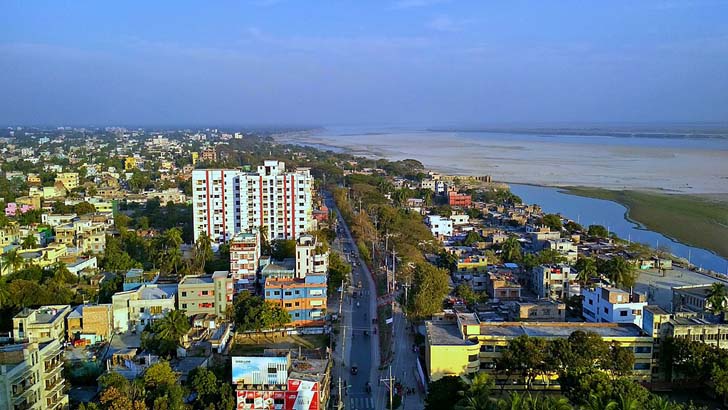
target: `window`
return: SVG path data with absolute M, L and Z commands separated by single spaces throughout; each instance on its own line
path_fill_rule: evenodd
M 187 296 L 187 292 L 185 291 L 182 292 L 182 297 L 186 297 Z
M 285 291 L 284 294 L 286 296 L 291 296 L 292 294 L 292 292 L 290 291 Z
M 483 352 L 492 352 L 494 351 L 494 347 L 491 345 L 483 345 L 480 347 L 480 351 Z
M 608 314 L 609 313 L 609 309 L 607 307 L 603 307 L 605 308 L 603 309 L 605 314 Z
M 650 368 L 650 363 L 635 363 L 634 368 L 634 370 L 649 370 Z
M 652 348 L 648 346 L 638 346 L 634 348 L 636 354 L 640 354 L 651 353 Z
M 187 304 L 185 303 L 183 303 L 181 307 L 183 308 L 181 309 L 187 309 Z
M 477 361 L 479 360 L 479 356 L 476 354 L 474 355 L 469 355 L 468 357 L 468 361 L 471 362 Z
M 628 316 L 628 311 L 624 310 L 622 310 L 619 312 L 621 317 L 625 317 Z
M 292 304 L 290 303 L 285 303 L 285 308 L 291 308 L 292 306 Z

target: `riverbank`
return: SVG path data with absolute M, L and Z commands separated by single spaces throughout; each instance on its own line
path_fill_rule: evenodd
M 651 230 L 660 232 L 682 243 L 710 250 L 724 257 L 728 257 L 728 199 L 727 195 L 710 195 L 664 194 L 632 190 L 623 190 L 619 191 L 600 188 L 584 187 L 569 187 L 563 189 L 568 193 L 580 196 L 608 200 L 621 204 L 627 208 L 627 217 Z

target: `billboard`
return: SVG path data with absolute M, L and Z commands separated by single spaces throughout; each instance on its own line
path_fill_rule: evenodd
M 236 391 L 237 403 L 237 410 L 320 410 L 318 386 L 318 382 L 305 381 L 294 379 L 288 379 L 288 384 L 282 388 L 286 391 L 258 390 L 240 390 Z
M 232 383 L 240 385 L 286 385 L 288 378 L 288 371 L 289 363 L 287 355 L 282 357 L 232 357 Z

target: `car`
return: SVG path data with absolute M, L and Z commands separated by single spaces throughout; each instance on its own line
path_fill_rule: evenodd
M 355 364 L 353 364 L 350 369 L 351 374 L 353 375 L 357 375 L 358 373 L 358 366 Z

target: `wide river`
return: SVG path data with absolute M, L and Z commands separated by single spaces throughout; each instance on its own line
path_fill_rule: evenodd
M 524 202 L 537 204 L 541 206 L 544 211 L 550 213 L 559 213 L 563 216 L 576 220 L 581 224 L 585 226 L 593 224 L 603 225 L 620 237 L 635 242 L 646 243 L 652 247 L 667 246 L 673 254 L 688 259 L 696 266 L 722 273 L 728 274 L 728 260 L 704 249 L 688 246 L 673 240 L 659 233 L 645 229 L 626 218 L 626 208 L 618 203 L 606 200 L 583 197 L 569 194 L 558 188 L 517 184 L 510 184 L 512 192 L 521 197 Z

